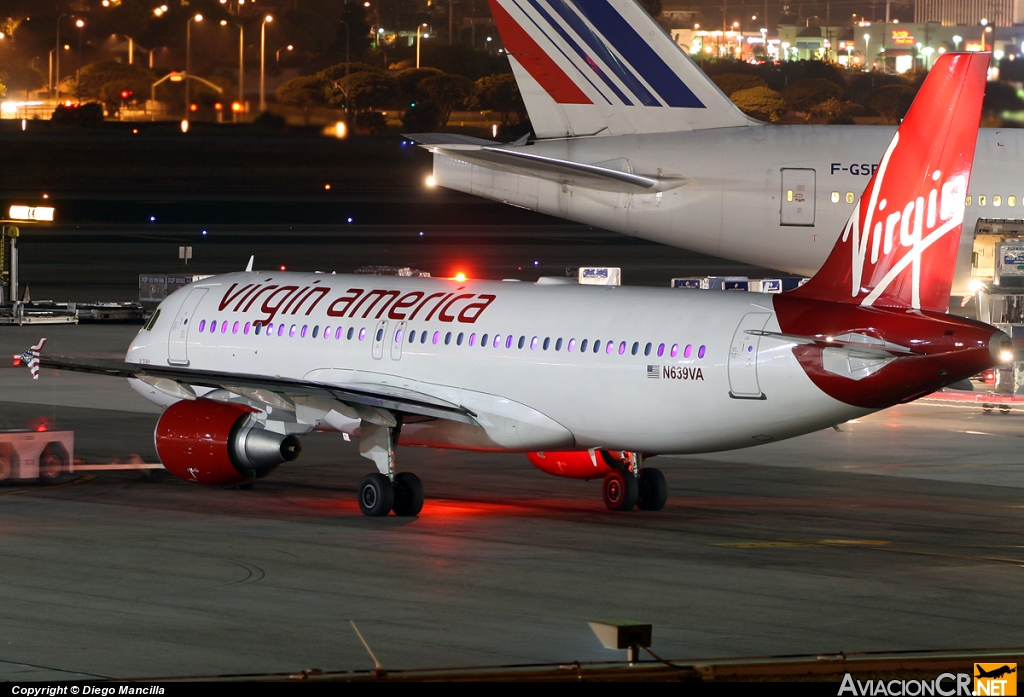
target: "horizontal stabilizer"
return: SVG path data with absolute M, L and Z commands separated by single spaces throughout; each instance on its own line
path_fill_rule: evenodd
M 799 344 L 814 345 L 843 349 L 865 357 L 875 357 L 908 356 L 921 355 L 905 347 L 868 336 L 848 334 L 839 337 L 825 336 L 806 336 L 759 330 L 745 330 L 750 335 L 768 337 Z
M 485 146 L 492 146 L 496 144 L 496 141 L 483 139 L 465 135 L 446 133 L 418 133 L 414 134 L 403 134 L 403 137 L 420 145 L 429 146 L 451 146 L 460 145 Z
M 444 145 L 426 146 L 432 151 L 488 168 L 547 180 L 565 184 L 606 191 L 632 193 L 653 193 L 673 189 L 686 184 L 687 178 L 680 176 L 659 176 L 639 174 L 606 167 L 543 156 L 494 146 L 491 142 L 486 146 L 458 143 L 449 143 Z

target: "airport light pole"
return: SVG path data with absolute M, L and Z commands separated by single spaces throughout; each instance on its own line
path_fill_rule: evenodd
M 56 29 L 56 44 L 55 73 L 53 89 L 56 99 L 59 100 L 60 70 L 60 49 L 61 45 L 60 40 L 60 25 L 61 19 L 70 16 L 67 14 L 62 14 L 57 18 Z
M 238 98 L 239 102 L 244 106 L 245 101 L 244 98 L 244 28 L 240 23 L 232 22 L 225 20 L 221 20 L 219 25 L 224 26 L 232 24 L 239 28 L 239 75 Z M 238 118 L 238 112 L 233 112 L 233 119 L 237 122 Z
M 186 58 L 185 85 L 185 115 L 184 120 L 188 121 L 191 107 L 190 98 L 190 81 L 192 72 L 191 65 L 191 52 L 190 48 L 191 40 L 191 26 L 193 22 L 199 22 L 203 20 L 202 14 L 197 14 L 187 21 Z
M 294 45 L 290 44 L 280 47 L 275 53 L 275 62 L 279 64 L 281 51 L 285 50 L 290 51 L 294 50 Z
M 266 15 L 261 25 L 260 60 L 260 89 L 259 110 L 262 114 L 266 109 L 265 88 L 265 31 L 267 23 L 272 22 L 274 18 L 270 15 Z
M 421 49 L 420 51 L 421 39 L 421 28 L 429 26 L 425 23 L 417 26 L 416 35 L 416 68 L 419 69 L 421 61 L 420 62 Z M 422 34 L 424 39 L 430 35 Z
M 80 19 L 76 21 L 76 26 L 79 30 L 78 53 L 78 60 L 76 72 L 76 100 L 79 104 L 81 103 L 80 92 L 80 73 L 82 65 L 82 44 L 83 30 L 86 23 Z

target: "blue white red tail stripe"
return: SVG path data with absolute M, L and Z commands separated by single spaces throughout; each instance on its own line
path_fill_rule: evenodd
M 635 0 L 488 0 L 537 137 L 543 138 L 588 135 L 616 135 L 743 126 L 752 124 L 750 119 L 742 114 Z

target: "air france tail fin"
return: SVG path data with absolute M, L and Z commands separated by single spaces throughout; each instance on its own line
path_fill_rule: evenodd
M 742 126 L 753 124 L 718 88 L 646 12 L 632 0 L 488 0 L 537 137 L 545 138 L 646 133 Z
M 793 296 L 835 301 L 868 306 L 947 311 L 957 255 L 990 55 L 977 53 L 945 54 L 936 61 L 904 120 L 884 154 L 880 164 L 856 206 L 844 230 L 823 267 L 807 284 L 791 292 Z

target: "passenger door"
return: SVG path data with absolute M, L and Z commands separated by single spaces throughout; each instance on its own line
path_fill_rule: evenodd
M 780 223 L 784 226 L 813 226 L 815 221 L 815 181 L 816 173 L 814 169 L 800 169 L 790 168 L 781 170 L 782 176 L 781 216 Z
M 386 320 L 379 320 L 373 333 L 372 357 L 377 360 L 381 359 L 383 354 L 383 346 L 386 339 L 388 323 Z
M 748 313 L 743 318 L 735 331 L 730 350 L 728 366 L 730 389 L 730 397 L 737 399 L 765 399 L 758 383 L 757 366 L 760 336 L 748 334 L 748 330 L 762 330 L 770 317 L 771 313 Z
M 190 325 L 197 307 L 207 292 L 207 288 L 196 288 L 191 291 L 180 308 L 176 317 L 170 328 L 168 338 L 168 363 L 174 365 L 188 365 L 187 341 Z
M 406 339 L 406 327 L 407 323 L 404 321 L 399 321 L 395 327 L 391 349 L 391 358 L 394 360 L 401 360 L 403 349 L 403 345 Z

